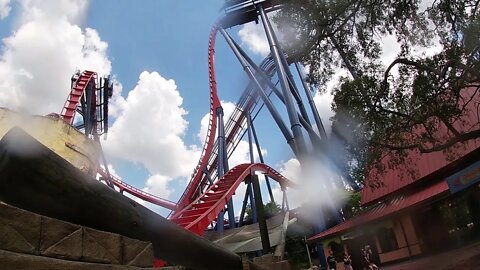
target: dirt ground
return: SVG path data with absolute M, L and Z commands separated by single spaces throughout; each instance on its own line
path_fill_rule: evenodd
M 471 270 L 480 269 L 480 242 L 475 242 L 477 243 L 470 244 L 460 248 L 430 256 L 411 260 L 392 265 L 384 266 L 380 266 L 381 270 L 423 270 L 427 269 L 442 270 Z

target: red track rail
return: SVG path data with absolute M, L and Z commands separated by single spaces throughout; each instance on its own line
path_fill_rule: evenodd
M 240 164 L 230 170 L 201 196 L 179 212 L 178 213 L 177 217 L 170 219 L 175 223 L 199 235 L 202 235 L 204 231 L 223 209 L 234 194 L 238 186 L 243 182 L 245 178 L 257 171 L 263 172 L 283 186 L 294 186 L 294 184 L 286 178 L 270 167 L 261 163 L 249 164 Z
M 164 199 L 136 188 L 124 182 L 118 178 L 110 174 L 110 178 L 113 184 L 118 187 L 121 193 L 124 191 L 134 196 L 143 200 L 165 208 L 172 210 L 176 209 L 176 205 L 174 202 Z M 98 170 L 98 172 L 102 177 L 109 178 L 107 173 L 101 166 Z
M 206 138 L 199 162 L 193 172 L 191 180 L 178 202 L 177 207 L 177 211 L 182 209 L 193 201 L 193 196 L 197 187 L 202 180 L 203 170 L 207 165 L 214 145 L 217 126 L 216 117 L 217 119 L 217 109 L 221 107 L 221 105 L 217 94 L 217 90 L 214 65 L 214 52 L 216 36 L 218 31 L 218 26 L 214 25 L 211 30 L 209 39 L 208 54 L 208 63 L 210 87 L 210 109 L 209 126 Z
M 62 119 L 69 124 L 72 125 L 73 123 L 77 108 L 83 95 L 84 95 L 86 89 L 89 83 L 93 83 L 94 90 L 96 87 L 96 81 L 97 73 L 90 71 L 83 71 L 79 77 L 73 85 L 62 110 L 61 115 Z M 94 109 L 96 105 L 96 101 L 95 92 L 97 91 L 93 91 L 92 105 Z

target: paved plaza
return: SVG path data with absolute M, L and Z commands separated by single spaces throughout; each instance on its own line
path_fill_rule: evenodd
M 480 269 L 480 242 L 476 242 L 453 250 L 426 257 L 415 259 L 392 265 L 381 267 L 382 270 L 424 270 L 428 269 L 437 270 L 465 270 Z

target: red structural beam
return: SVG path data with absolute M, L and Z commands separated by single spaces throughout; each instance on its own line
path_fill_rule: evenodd
M 108 176 L 108 173 L 104 169 L 100 167 L 97 172 L 103 177 L 109 179 L 110 178 L 113 184 L 118 187 L 121 193 L 125 191 L 130 194 L 134 196 L 143 200 L 162 207 L 172 210 L 176 209 L 176 203 L 159 197 L 134 187 L 128 184 L 116 177 L 112 175 Z

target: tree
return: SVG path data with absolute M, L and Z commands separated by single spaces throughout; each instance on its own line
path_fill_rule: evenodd
M 480 120 L 476 113 L 480 100 L 480 30 L 479 1 L 437 0 L 426 6 L 426 1 L 412 0 L 387 1 L 369 0 L 306 0 L 302 1 L 288 1 L 275 20 L 280 26 L 291 30 L 285 46 L 290 57 L 310 66 L 309 81 L 321 91 L 340 66 L 349 72 L 350 76 L 341 78 L 334 90 L 334 101 L 333 134 L 342 139 L 347 146 L 349 156 L 345 161 L 356 178 L 361 180 L 373 165 L 380 174 L 385 168 L 384 157 L 388 156 L 388 167 L 394 167 L 405 162 L 406 153 L 411 150 L 425 153 L 444 151 L 453 157 L 455 153 L 454 149 L 466 142 L 480 137 Z M 396 59 L 386 67 L 381 64 L 381 39 L 387 35 L 394 35 L 401 48 Z M 435 43 L 441 44 L 441 52 L 431 55 L 415 53 L 420 48 L 425 48 Z
M 273 201 L 271 201 L 264 205 L 264 210 L 265 218 L 267 219 L 272 217 L 278 214 L 282 211 L 280 205 L 279 205 Z M 250 224 L 252 221 L 252 209 L 250 204 L 248 204 L 245 210 L 246 215 L 246 217 L 247 215 L 245 224 Z
M 350 192 L 352 193 L 348 194 L 348 198 L 343 208 L 342 208 L 344 216 L 347 220 L 355 216 L 360 213 L 362 209 L 361 206 L 361 192 Z

